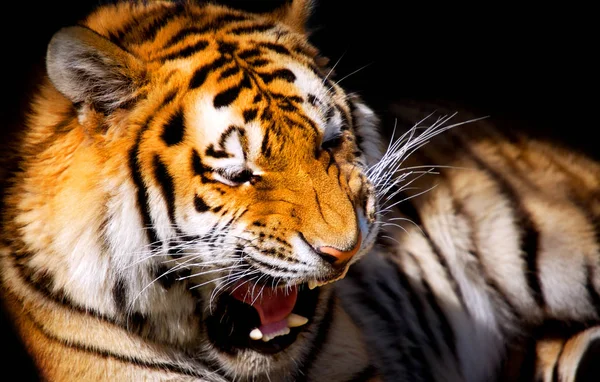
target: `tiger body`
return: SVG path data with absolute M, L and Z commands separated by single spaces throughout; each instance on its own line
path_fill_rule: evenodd
M 330 71 L 307 40 L 304 24 L 311 4 L 296 0 L 268 14 L 250 14 L 211 4 L 123 3 L 101 7 L 77 27 L 66 28 L 55 35 L 48 48 L 48 76 L 35 97 L 21 147 L 19 167 L 7 191 L 2 232 L 2 297 L 44 380 L 328 380 L 488 381 L 498 375 L 512 344 L 549 320 L 590 325 L 600 320 L 596 197 L 600 168 L 595 162 L 545 143 L 508 137 L 483 120 L 446 130 L 421 148 L 416 140 L 383 153 L 374 112 L 329 79 Z M 308 318 L 308 322 L 264 342 L 248 336 L 258 326 L 266 328 L 291 312 Z M 408 132 L 424 116 L 413 108 L 395 110 Z
M 444 131 L 409 156 L 401 167 L 400 173 L 411 174 L 392 191 L 393 197 L 381 203 L 381 213 L 387 214 L 381 245 L 352 269 L 339 290 L 349 295 L 344 301 L 359 301 L 349 309 L 383 359 L 378 364 L 386 377 L 404 376 L 406 380 L 449 380 L 486 381 L 499 379 L 511 356 L 523 342 L 538 338 L 537 364 L 534 375 L 551 375 L 563 366 L 545 360 L 543 349 L 577 331 L 590 326 L 593 334 L 600 317 L 598 216 L 600 212 L 597 196 L 600 178 L 600 166 L 590 159 L 552 143 L 500 128 L 491 120 L 483 119 Z M 437 105 L 438 113 L 424 120 L 437 107 L 406 103 L 397 105 L 393 113 L 402 132 L 420 121 L 423 129 L 440 115 L 451 115 L 453 111 Z M 577 364 L 565 353 L 563 381 L 574 377 Z M 556 339 L 542 329 L 548 323 L 561 323 Z M 373 306 L 365 303 L 369 295 L 377 295 L 381 304 Z M 586 348 L 582 346 L 569 356 L 579 359 Z M 462 111 L 460 120 L 471 120 L 476 117 Z M 520 370 L 520 378 L 526 379 L 526 370 Z M 377 331 L 396 334 L 377 336 Z

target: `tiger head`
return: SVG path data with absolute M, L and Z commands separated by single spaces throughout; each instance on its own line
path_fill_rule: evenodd
M 329 283 L 343 277 L 349 266 L 370 250 L 378 231 L 375 193 L 366 171 L 379 153 L 374 114 L 354 95 L 346 94 L 331 78 L 330 71 L 308 40 L 304 25 L 309 13 L 310 1 L 296 0 L 268 14 L 246 13 L 216 5 L 173 4 L 164 2 L 108 4 L 95 11 L 80 25 L 62 29 L 53 36 L 47 51 L 48 82 L 41 88 L 30 117 L 29 156 L 21 190 L 13 193 L 17 212 L 24 227 L 20 232 L 26 249 L 32 253 L 26 265 L 35 273 L 44 272 L 50 292 L 59 290 L 65 300 L 121 324 L 150 340 L 200 354 L 232 377 L 271 374 L 291 368 L 306 355 L 326 312 L 331 293 Z M 41 207 L 33 212 L 24 205 Z

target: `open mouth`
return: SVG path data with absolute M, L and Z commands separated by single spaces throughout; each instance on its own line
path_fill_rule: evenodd
M 239 284 L 228 293 L 224 293 L 218 299 L 212 313 L 206 320 L 207 330 L 209 339 L 216 347 L 225 352 L 233 354 L 244 349 L 251 349 L 263 353 L 272 354 L 283 350 L 293 344 L 300 332 L 309 325 L 314 316 L 320 288 L 316 288 L 311 284 L 312 289 L 306 284 L 274 288 L 267 284 L 255 284 L 248 282 Z

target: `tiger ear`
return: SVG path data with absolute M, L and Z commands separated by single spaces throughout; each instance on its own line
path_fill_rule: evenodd
M 288 0 L 280 7 L 271 13 L 271 17 L 293 29 L 295 31 L 299 33 L 306 34 L 307 32 L 306 25 L 307 27 L 308 20 L 312 12 L 314 4 L 313 0 Z
M 109 113 L 135 98 L 144 80 L 144 67 L 140 60 L 103 37 L 89 29 L 79 26 L 62 28 L 53 36 L 48 46 L 46 58 L 46 65 L 49 78 L 55 88 L 74 103 L 88 103 L 97 110 Z

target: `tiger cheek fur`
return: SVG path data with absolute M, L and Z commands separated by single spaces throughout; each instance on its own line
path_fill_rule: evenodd
M 293 375 L 329 313 L 331 300 L 329 287 L 309 288 L 342 278 L 350 265 L 370 249 L 377 233 L 375 195 L 365 173 L 380 149 L 373 114 L 356 96 L 350 96 L 328 78 L 327 70 L 317 65 L 318 52 L 308 44 L 302 28 L 310 6 L 305 1 L 295 1 L 268 15 L 248 14 L 213 5 L 155 3 L 146 5 L 120 4 L 101 7 L 80 26 L 65 28 L 54 35 L 47 52 L 48 80 L 36 96 L 22 150 L 23 166 L 8 194 L 5 221 L 11 255 L 3 257 L 6 284 L 13 285 L 19 278 L 55 303 L 63 304 L 174 352 L 191 354 L 210 370 L 217 368 L 231 378 Z M 267 342 L 248 338 L 252 329 L 282 322 L 299 313 L 309 320 Z M 96 340 L 95 349 L 111 348 L 109 334 Z M 250 296 L 235 297 L 235 290 L 245 290 Z M 76 344 L 77 332 L 63 339 Z M 45 328 L 58 338 L 65 333 Z

